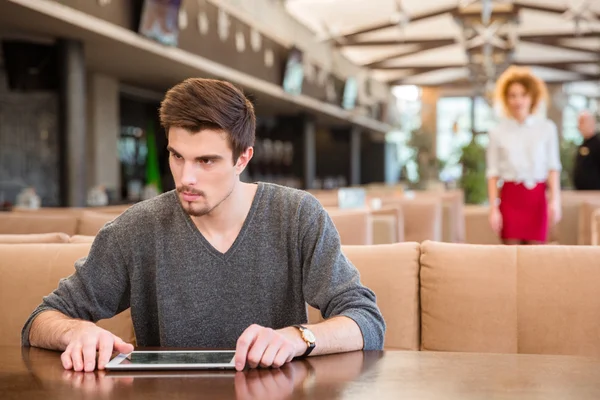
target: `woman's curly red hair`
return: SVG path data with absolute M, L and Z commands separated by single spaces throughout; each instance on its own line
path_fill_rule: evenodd
M 530 112 L 535 113 L 542 102 L 548 99 L 548 91 L 545 83 L 531 72 L 528 67 L 511 66 L 499 77 L 496 83 L 495 94 L 496 101 L 500 101 L 505 115 L 509 117 L 510 113 L 508 108 L 507 99 L 508 91 L 511 85 L 515 83 L 521 84 L 525 89 L 526 93 L 530 95 L 532 99 L 532 103 Z

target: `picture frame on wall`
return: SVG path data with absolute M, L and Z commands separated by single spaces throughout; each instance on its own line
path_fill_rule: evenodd
M 182 0 L 144 0 L 140 18 L 139 33 L 144 36 L 167 46 L 177 46 L 179 33 L 179 13 L 181 8 Z

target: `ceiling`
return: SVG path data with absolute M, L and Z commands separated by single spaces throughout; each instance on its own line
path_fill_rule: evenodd
M 549 82 L 600 81 L 600 0 L 374 0 L 287 0 L 285 5 L 288 12 L 315 32 L 319 40 L 328 41 L 353 62 L 369 69 L 373 78 L 393 84 L 444 85 L 475 85 L 483 88 L 492 83 L 505 68 L 512 64 L 530 66 L 539 77 Z
M 364 132 L 385 133 L 392 129 L 389 125 L 361 115 L 354 114 L 335 105 L 323 102 L 305 95 L 292 95 L 286 92 L 278 85 L 261 80 L 232 68 L 178 48 L 169 48 L 136 33 L 50 0 L 0 0 L 0 38 L 26 38 L 37 41 L 52 41 L 56 38 L 75 38 L 85 44 L 86 64 L 90 71 L 114 77 L 124 84 L 130 94 L 136 93 L 141 96 L 162 98 L 164 91 L 173 85 L 191 76 L 225 79 L 254 94 L 257 112 L 263 116 L 308 113 L 316 118 L 316 122 L 325 126 L 344 126 L 349 122 L 362 128 Z M 144 90 L 131 89 L 132 86 L 148 89 Z

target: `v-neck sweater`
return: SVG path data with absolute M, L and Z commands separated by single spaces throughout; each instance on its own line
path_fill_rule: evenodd
M 249 212 L 237 238 L 225 253 L 221 253 L 206 240 L 183 208 L 174 190 L 133 206 L 101 229 L 95 239 L 88 256 L 77 261 L 74 274 L 60 281 L 57 289 L 43 299 L 42 303 L 35 309 L 23 328 L 22 343 L 28 345 L 29 329 L 34 318 L 45 310 L 56 310 L 70 317 L 93 321 L 109 318 L 130 307 L 137 345 L 148 346 L 216 348 L 235 348 L 237 339 L 248 326 L 255 324 L 276 329 L 307 322 L 307 303 L 320 310 L 324 318 L 343 315 L 353 319 L 358 325 L 364 337 L 364 349 L 382 349 L 386 325 L 376 303 L 375 294 L 360 282 L 359 273 L 341 251 L 339 235 L 327 213 L 316 199 L 308 192 L 265 183 L 259 183 Z

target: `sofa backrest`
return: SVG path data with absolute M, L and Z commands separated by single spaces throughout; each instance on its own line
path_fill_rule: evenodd
M 425 350 L 510 353 L 564 354 L 574 355 L 600 355 L 600 297 L 597 290 L 600 285 L 600 247 L 584 246 L 516 246 L 468 245 L 427 242 L 421 245 L 420 272 L 421 326 L 421 348 Z
M 87 235 L 75 235 L 70 237 L 69 238 L 69 243 L 91 243 L 95 240 L 95 236 Z
M 326 208 L 327 211 L 340 236 L 342 245 L 369 245 L 373 243 L 372 221 L 370 213 L 368 209 L 352 209 L 344 210 L 336 208 Z
M 28 234 L 0 234 L 0 244 L 13 244 L 36 243 L 67 243 L 70 241 L 70 237 L 64 233 L 60 232 L 54 233 Z
M 600 356 L 600 297 L 597 293 L 600 285 L 600 246 L 512 246 L 452 244 L 427 241 L 420 245 L 415 243 L 369 246 L 343 246 L 342 251 L 360 272 L 362 282 L 374 291 L 387 324 L 385 348 L 392 349 L 503 353 L 528 353 Z M 20 344 L 20 330 L 30 313 L 58 284 L 59 280 L 73 273 L 75 260 L 87 255 L 91 243 L 38 244 L 0 244 L 0 314 L 3 322 L 0 326 L 0 346 Z M 99 324 L 127 341 L 134 341 L 130 312 L 123 313 Z M 316 310 L 311 309 L 309 321 L 318 322 L 320 318 Z
M 586 227 L 582 227 L 580 223 L 581 215 L 581 207 L 583 202 L 588 201 L 597 202 L 600 198 L 600 191 L 582 191 L 566 190 L 561 192 L 562 212 L 562 218 L 555 228 L 556 235 L 560 244 L 571 245 L 582 244 L 586 241 L 585 236 L 590 234 L 585 232 L 587 232 Z
M 373 240 L 373 244 L 391 244 L 400 242 L 398 232 L 398 219 L 392 215 L 378 214 L 372 214 L 371 218 L 372 222 Z
M 404 221 L 404 240 L 408 242 L 421 242 L 427 240 L 442 241 L 442 200 L 440 196 L 430 196 L 428 197 L 407 198 L 399 199 L 383 199 L 383 206 L 397 206 L 401 207 Z
M 593 215 L 595 210 L 600 208 L 600 198 L 595 199 L 587 199 L 582 202 L 579 208 L 579 223 L 578 244 L 583 245 L 591 245 L 592 243 Z
M 473 244 L 501 244 L 501 241 L 499 237 L 492 229 L 489 222 L 489 216 L 490 210 L 488 206 L 478 205 L 466 205 L 464 208 L 465 232 L 466 238 L 466 243 Z
M 21 329 L 31 312 L 42 302 L 42 298 L 53 291 L 58 285 L 60 279 L 67 277 L 73 273 L 75 260 L 87 256 L 92 244 L 37 244 L 0 244 L 0 315 L 2 319 L 0 326 L 0 345 L 19 345 L 21 341 Z M 129 310 L 110 319 L 101 321 L 99 325 L 128 341 L 132 341 L 134 337 Z
M 385 349 L 419 350 L 420 334 L 419 297 L 419 243 L 396 243 L 385 245 L 359 246 L 342 246 L 342 251 L 359 272 L 361 283 L 375 292 L 378 305 L 387 324 L 385 340 Z M 318 310 L 308 306 L 308 323 L 317 323 L 323 320 Z
M 93 211 L 83 211 L 79 219 L 79 222 L 77 232 L 78 235 L 91 236 L 95 236 L 105 224 L 115 219 L 119 215 L 117 214 L 104 213 Z
M 455 243 L 461 243 L 465 242 L 464 202 L 464 194 L 462 190 L 449 190 L 440 192 L 432 191 L 415 191 L 415 199 L 418 201 L 422 199 L 440 199 L 442 203 L 441 218 L 442 218 L 441 227 L 442 229 L 440 241 Z
M 592 236 L 591 240 L 592 242 L 591 244 L 595 246 L 600 246 L 600 208 L 596 208 L 598 209 L 595 209 L 592 215 Z
M 78 220 L 76 214 L 48 214 L 32 212 L 28 213 L 22 212 L 2 212 L 0 215 L 0 234 L 28 234 L 51 233 L 61 232 L 70 236 L 76 234 Z
M 371 213 L 373 218 L 373 244 L 388 244 L 401 242 L 405 241 L 404 217 L 402 208 L 399 204 L 394 206 L 387 206 L 376 209 L 371 209 Z
M 420 337 L 419 290 L 419 244 L 412 242 L 373 246 L 343 246 L 342 251 L 356 267 L 360 274 L 362 283 L 376 293 L 378 305 L 385 320 L 387 327 L 385 339 L 385 349 L 419 350 Z

